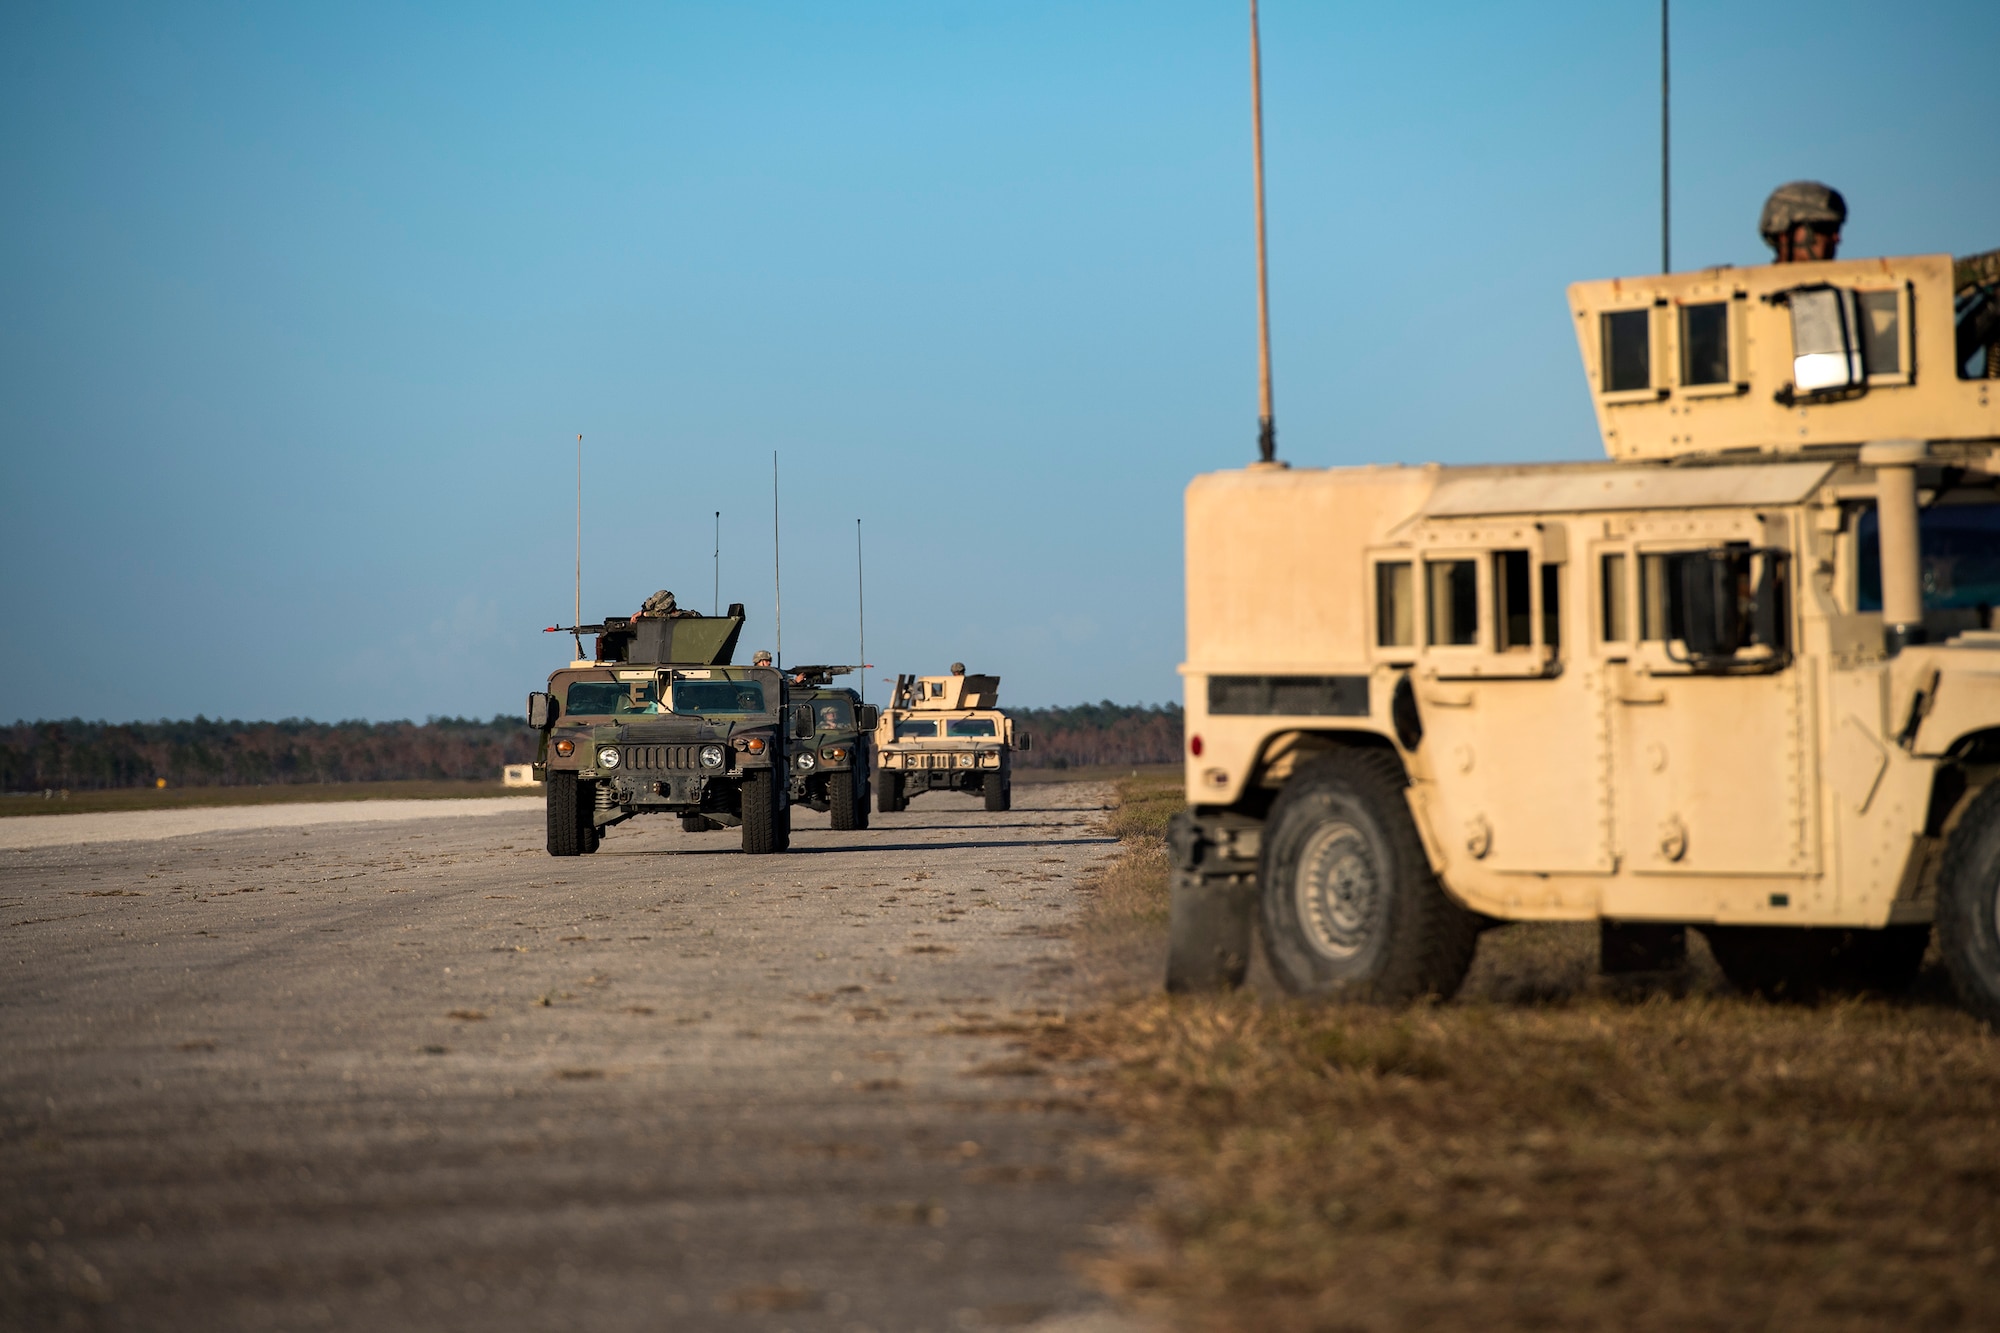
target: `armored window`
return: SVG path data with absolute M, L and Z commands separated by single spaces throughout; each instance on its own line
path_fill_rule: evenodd
M 1457 646 L 1476 645 L 1478 641 L 1477 570 L 1475 560 L 1425 561 L 1428 608 L 1428 642 L 1433 646 Z
M 1541 580 L 1543 643 L 1552 651 L 1560 649 L 1562 640 L 1561 629 L 1561 574 L 1562 568 L 1561 564 L 1546 563 L 1541 566 Z
M 1730 380 L 1728 337 L 1728 305 L 1724 301 L 1684 306 L 1681 312 L 1682 353 L 1682 384 L 1692 386 L 1723 384 Z
M 1532 615 L 1529 554 L 1525 551 L 1500 551 L 1492 555 L 1495 604 L 1496 651 L 1504 652 L 1529 649 L 1532 645 Z
M 1864 366 L 1870 381 L 1885 377 L 1900 379 L 1903 375 L 1899 292 L 1892 290 L 1857 293 L 1857 300 Z
M 911 739 L 921 739 L 936 738 L 938 725 L 935 719 L 898 721 L 895 725 L 895 739 L 899 741 Z
M 1377 645 L 1383 647 L 1407 647 L 1415 644 L 1415 601 L 1413 568 L 1409 562 L 1384 562 L 1376 566 Z
M 1794 343 L 1794 388 L 1802 394 L 1844 390 L 1864 382 L 1857 293 L 1822 285 L 1792 290 L 1788 295 Z
M 1644 641 L 1664 641 L 1678 636 L 1670 622 L 1669 573 L 1669 557 L 1659 554 L 1646 554 L 1640 558 L 1640 615 L 1639 638 Z
M 1748 543 L 1734 542 L 1718 547 L 1641 556 L 1641 637 L 1667 644 L 1667 656 L 1699 670 L 1732 670 L 1746 664 L 1756 670 L 1782 666 L 1789 660 L 1788 552 L 1773 548 L 1753 548 Z
M 580 681 L 569 684 L 564 701 L 564 713 L 570 716 L 607 716 L 630 709 L 621 708 L 629 699 L 625 686 L 615 681 Z
M 1924 610 L 1972 612 L 1970 628 L 1986 628 L 1978 619 L 1991 619 L 1993 606 L 2000 605 L 2000 503 L 1937 503 L 1922 511 L 1919 518 L 1920 578 Z M 1859 567 L 1858 609 L 1866 613 L 1882 610 L 1879 523 L 1873 506 L 1863 513 L 1858 524 Z
M 1601 314 L 1603 382 L 1603 392 L 1614 393 L 1648 389 L 1651 383 L 1650 311 L 1645 309 L 1608 312 Z
M 948 738 L 994 738 L 997 734 L 995 722 L 991 719 L 979 718 L 959 718 L 946 720 L 945 733 Z
M 1603 555 L 1600 562 L 1602 639 L 1608 643 L 1623 643 L 1628 639 L 1629 631 L 1628 592 L 1626 581 L 1627 558 L 1622 552 Z
M 763 684 L 753 680 L 724 680 L 697 681 L 676 680 L 671 687 L 670 700 L 671 711 L 677 714 L 754 714 L 765 712 Z

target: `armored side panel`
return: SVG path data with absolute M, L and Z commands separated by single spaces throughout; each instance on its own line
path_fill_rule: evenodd
M 719 617 L 686 616 L 662 619 L 647 618 L 618 622 L 607 619 L 604 631 L 599 635 L 597 657 L 599 661 L 639 664 L 730 665 L 745 618 L 741 605 L 732 605 L 729 614 Z
M 1944 254 L 1732 268 L 1579 283 L 1568 288 L 1570 309 L 1605 448 L 1619 461 L 1850 448 L 1876 440 L 1982 441 L 2000 438 L 2000 381 L 1982 378 L 1995 358 L 1977 356 L 1979 311 L 1956 312 L 1960 280 L 1972 283 L 1973 303 L 1992 300 L 1977 293 L 1981 270 Z
M 1000 680 L 998 676 L 972 674 L 918 677 L 913 707 L 928 710 L 988 709 L 997 707 L 997 696 Z

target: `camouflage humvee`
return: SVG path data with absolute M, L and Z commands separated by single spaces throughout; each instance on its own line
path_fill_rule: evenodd
M 1509 466 L 1383 466 L 1312 470 L 1265 464 L 1198 477 L 1186 491 L 1186 812 L 1175 820 L 1171 989 L 1237 984 L 1256 928 L 1275 975 L 1290 991 L 1394 999 L 1453 993 L 1484 927 L 1515 920 L 1598 921 L 1606 971 L 1675 966 L 1696 926 L 1730 980 L 1750 991 L 1905 984 L 1933 936 L 1967 1006 L 2000 1023 L 2000 429 L 2000 261 L 1933 255 L 1716 269 L 1573 285 L 1568 301 L 1609 462 Z
M 812 717 L 788 701 L 784 679 L 772 668 L 729 665 L 745 616 L 740 603 L 720 617 L 608 618 L 600 625 L 570 627 L 566 632 L 596 634 L 596 652 L 550 674 L 547 691 L 529 695 L 528 722 L 543 732 L 534 773 L 547 782 L 547 850 L 557 857 L 596 851 L 604 829 L 642 813 L 673 813 L 690 832 L 739 825 L 745 853 L 781 852 L 789 846 L 788 740 L 811 735 Z
M 790 795 L 792 803 L 830 814 L 833 829 L 843 831 L 867 829 L 874 731 L 878 709 L 861 703 L 857 691 L 832 685 L 833 678 L 860 669 L 852 666 L 816 665 L 784 668 L 794 703 L 812 709 L 815 733 L 796 748 L 791 761 Z
M 986 810 L 1003 812 L 1011 807 L 1012 752 L 1030 749 L 1031 739 L 1026 733 L 1016 735 L 1012 721 L 996 707 L 999 677 L 956 673 L 942 676 L 899 676 L 891 706 L 880 715 L 875 734 L 879 810 L 885 813 L 905 810 L 911 797 L 928 790 L 957 790 L 983 794 Z

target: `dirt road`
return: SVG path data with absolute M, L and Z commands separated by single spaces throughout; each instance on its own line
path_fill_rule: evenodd
M 1061 931 L 1084 874 L 1113 851 L 1100 823 L 1107 787 L 1027 787 L 1015 812 L 987 815 L 969 798 L 934 794 L 861 834 L 832 834 L 823 817 L 800 811 L 790 856 L 742 857 L 733 833 L 686 834 L 664 818 L 619 827 L 593 858 L 547 858 L 536 814 L 211 832 L 169 841 L 30 848 L 0 854 L 0 1324 L 12 1328 L 947 1329 L 1128 1327 L 1099 1309 L 1070 1263 L 1133 1205 L 1132 1186 L 1095 1171 L 1082 1147 L 1101 1128 L 1048 1094 L 1045 1080 L 1001 1040 L 1010 1024 L 1069 1005 L 1075 985 Z

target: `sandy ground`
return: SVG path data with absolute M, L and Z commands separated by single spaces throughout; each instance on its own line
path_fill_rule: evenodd
M 152 841 L 239 830 L 289 828 L 327 824 L 399 822 L 413 820 L 507 814 L 535 814 L 543 808 L 542 796 L 457 799 L 451 798 L 229 806 L 167 810 L 19 816 L 0 821 L 0 851 L 113 842 Z
M 8 849 L 0 863 L 0 1327 L 106 1329 L 1036 1329 L 1076 1333 L 1132 1327 L 1103 1309 L 1074 1268 L 1136 1204 L 1133 1186 L 1093 1167 L 1089 1143 L 1107 1129 L 1064 1102 L 1006 1041 L 1008 1026 L 1067 1007 L 1077 985 L 1063 932 L 1082 878 L 1115 851 L 1100 824 L 1109 788 L 1080 784 L 1027 787 L 1015 812 L 987 815 L 972 798 L 931 794 L 861 834 L 832 834 L 824 817 L 800 811 L 791 855 L 742 857 L 734 833 L 686 834 L 661 817 L 613 829 L 597 856 L 558 861 L 543 854 L 539 808 L 468 818 L 426 800 L 421 821 L 298 824 L 302 806 L 132 815 L 142 821 L 252 814 L 261 826 L 168 839 Z

